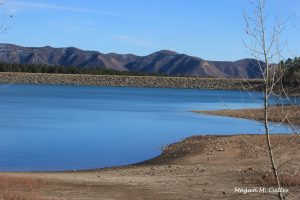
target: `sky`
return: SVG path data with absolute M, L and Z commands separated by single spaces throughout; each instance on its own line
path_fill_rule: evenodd
M 37 47 L 45 46 L 62 47 L 67 47 L 71 46 L 86 50 L 93 50 L 105 53 L 131 53 L 143 56 L 159 50 L 166 49 L 210 60 L 226 60 L 231 61 L 251 57 L 243 45 L 243 40 L 247 40 L 245 29 L 244 13 L 251 13 L 252 7 L 248 0 L 66 0 L 62 1 L 54 0 L 8 0 L 0 6 L 1 16 L 9 30 L 0 33 L 0 43 L 10 43 L 24 46 Z M 285 30 L 281 37 L 285 44 L 284 57 L 300 56 L 300 0 L 267 0 L 267 12 L 271 17 L 278 16 L 283 19 L 288 19 Z

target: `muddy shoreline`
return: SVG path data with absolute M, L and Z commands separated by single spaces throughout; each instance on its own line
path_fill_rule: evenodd
M 135 87 L 165 88 L 178 88 L 201 89 L 212 89 L 235 90 L 260 90 L 262 84 L 262 80 L 256 79 L 251 80 L 239 79 L 220 79 L 208 78 L 186 77 L 170 77 L 148 76 L 131 76 L 109 75 L 94 75 L 72 74 L 57 74 L 35 73 L 24 73 L 4 72 L 0 72 L 0 83 L 7 83 L 14 84 L 12 83 L 29 84 L 52 84 L 75 85 L 105 86 Z

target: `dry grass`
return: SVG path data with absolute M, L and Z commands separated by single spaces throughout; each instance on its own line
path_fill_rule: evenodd
M 43 200 L 42 196 L 37 193 L 32 193 L 34 192 L 29 193 L 21 192 L 3 192 L 0 197 L 1 197 L 1 200 Z
M 46 183 L 43 181 L 39 179 L 35 179 L 27 177 L 20 177 L 5 175 L 0 175 L 0 200 L 40 200 L 44 199 L 40 193 L 38 191 L 44 187 Z
M 281 176 L 281 182 L 283 186 L 300 186 L 300 173 L 297 173 L 297 174 L 290 176 L 292 175 L 285 175 Z
M 279 176 L 280 182 L 283 187 L 293 187 L 300 186 L 300 172 L 297 173 L 292 175 L 287 174 L 283 174 Z M 267 174 L 263 176 L 257 181 L 260 185 L 261 184 L 268 186 L 276 186 L 275 176 L 274 178 L 273 174 Z

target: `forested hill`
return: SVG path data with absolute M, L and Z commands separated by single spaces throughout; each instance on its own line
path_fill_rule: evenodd
M 74 47 L 60 48 L 54 48 L 49 46 L 41 47 L 24 47 L 11 44 L 0 44 L 0 63 L 23 64 L 20 68 L 34 70 L 35 66 L 40 66 L 40 68 L 35 70 L 49 70 L 49 71 L 58 70 L 65 71 L 65 73 L 72 72 L 76 73 L 81 71 L 82 72 L 92 71 L 128 73 L 147 74 L 159 74 L 175 76 L 195 76 L 204 77 L 227 78 L 244 78 L 246 79 L 261 78 L 261 75 L 257 61 L 252 59 L 244 59 L 232 62 L 233 61 L 209 61 L 196 57 L 177 53 L 172 51 L 166 50 L 159 51 L 146 56 L 139 56 L 131 54 L 119 54 L 113 53 L 105 54 L 95 51 L 85 51 Z M 62 69 L 53 67 L 45 67 L 48 66 L 62 66 Z

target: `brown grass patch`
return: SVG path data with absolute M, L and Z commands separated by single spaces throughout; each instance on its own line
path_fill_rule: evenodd
M 0 200 L 40 200 L 44 199 L 40 193 L 39 192 L 40 189 L 44 186 L 45 186 L 45 182 L 39 179 L 36 179 L 28 177 L 21 177 L 5 175 L 0 175 Z
M 300 186 L 300 172 L 297 173 L 292 175 L 286 174 L 281 174 L 279 177 L 279 181 L 280 179 L 281 186 L 286 187 L 291 187 Z M 258 182 L 259 183 L 268 186 L 276 186 L 275 176 L 274 178 L 273 174 L 267 174 L 263 176 L 262 177 Z

